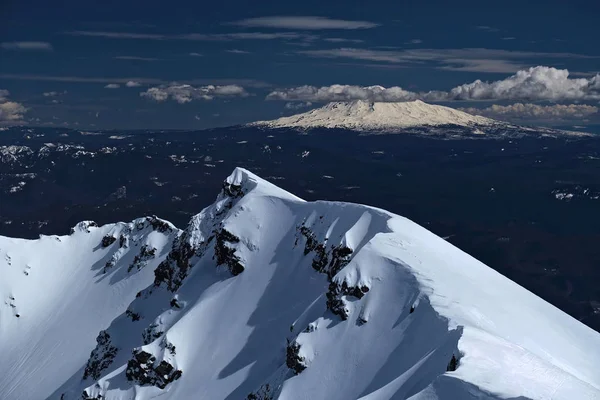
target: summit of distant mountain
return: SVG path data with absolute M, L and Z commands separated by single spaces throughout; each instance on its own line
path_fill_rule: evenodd
M 247 126 L 271 129 L 293 129 L 297 130 L 326 129 L 342 129 L 372 133 L 413 133 L 446 137 L 461 138 L 475 135 L 481 137 L 520 137 L 527 135 L 561 136 L 565 135 L 578 136 L 589 136 L 585 133 L 539 127 L 521 126 L 476 115 L 471 114 L 449 107 L 425 103 L 420 100 L 401 102 L 373 102 L 361 100 L 348 102 L 331 102 L 321 107 L 302 113 L 267 121 L 259 121 L 248 124 Z
M 402 128 L 420 126 L 434 126 L 447 125 L 468 126 L 502 124 L 501 122 L 480 116 L 473 115 L 448 107 L 429 104 L 419 100 L 404 102 L 372 102 L 360 100 L 349 102 L 333 102 L 307 112 L 277 119 L 270 121 L 259 121 L 252 124 L 276 128 L 284 127 L 295 128 L 314 128 L 318 127 L 351 129 L 356 130 L 391 130 Z

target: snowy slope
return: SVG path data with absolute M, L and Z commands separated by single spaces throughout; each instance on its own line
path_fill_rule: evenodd
M 130 246 L 114 271 L 103 274 L 100 266 L 119 246 L 119 239 L 109 250 L 97 245 L 107 233 L 126 226 L 122 224 L 77 230 L 72 236 L 28 241 L 0 238 L 0 274 L 10 273 L 0 284 L 1 295 L 15 297 L 16 308 L 0 307 L 0 391 L 3 399 L 82 399 L 126 400 L 167 399 L 350 399 L 373 400 L 396 399 L 600 399 L 600 335 L 413 222 L 379 209 L 360 205 L 332 202 L 305 202 L 239 167 L 225 182 L 216 202 L 192 218 L 186 230 L 161 233 L 146 226 L 138 235 L 140 244 L 150 240 L 158 250 L 144 268 L 126 273 L 137 247 Z M 32 268 L 29 276 L 22 272 L 28 262 Z M 36 271 L 45 276 L 30 282 Z
M 249 125 L 262 126 L 273 128 L 340 128 L 358 130 L 391 130 L 419 126 L 429 126 L 452 125 L 467 127 L 501 124 L 501 122 L 479 116 L 472 115 L 452 108 L 436 105 L 431 105 L 419 100 L 404 102 L 371 102 L 360 100 L 349 102 L 332 102 L 322 107 L 303 113 L 270 121 L 259 121 Z

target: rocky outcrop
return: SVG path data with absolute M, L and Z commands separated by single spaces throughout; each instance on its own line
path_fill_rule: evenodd
M 333 313 L 339 316 L 345 321 L 348 317 L 348 312 L 343 296 L 352 296 L 358 299 L 362 298 L 370 289 L 366 286 L 356 287 L 350 286 L 344 281 L 341 285 L 337 282 L 333 281 L 330 284 L 326 295 L 327 299 L 326 303 L 329 310 Z M 365 319 L 363 323 L 367 323 Z
M 155 216 L 148 216 L 150 217 L 146 217 L 146 221 L 151 225 L 153 230 L 163 233 L 170 233 L 175 231 L 175 228 L 169 223 L 163 220 L 158 218 Z
M 244 195 L 243 189 L 241 185 L 236 185 L 225 181 L 223 184 L 222 190 L 225 195 L 233 199 L 243 197 Z
M 455 371 L 458 367 L 459 361 L 457 357 L 453 354 L 447 366 L 446 371 Z
M 133 353 L 133 357 L 127 362 L 126 375 L 127 380 L 134 382 L 139 385 L 144 386 L 154 386 L 163 389 L 170 383 L 180 378 L 182 374 L 182 370 L 176 370 L 170 363 L 165 360 L 158 362 L 155 356 L 145 351 L 137 349 Z
M 153 247 L 147 245 L 143 245 L 140 250 L 140 253 L 134 257 L 133 263 L 128 267 L 128 272 L 134 269 L 140 270 L 146 266 L 148 260 L 154 258 L 156 254 L 157 249 Z
M 195 255 L 196 251 L 185 239 L 185 234 L 174 242 L 173 248 L 164 261 L 160 263 L 158 267 L 154 270 L 155 276 L 154 285 L 159 286 L 164 282 L 170 291 L 174 292 L 180 287 L 188 273 L 190 266 L 190 259 Z
M 215 233 L 216 242 L 215 245 L 215 254 L 218 266 L 221 265 L 226 265 L 234 277 L 244 271 L 244 267 L 241 263 L 240 258 L 235 253 L 235 249 L 229 246 L 230 244 L 239 243 L 240 239 L 228 231 L 224 228 L 222 228 Z
M 246 400 L 273 400 L 274 398 L 274 392 L 271 386 L 267 383 L 268 384 L 261 385 L 261 387 L 255 392 L 253 392 L 247 395 Z
M 286 363 L 287 367 L 293 371 L 296 375 L 300 373 L 307 368 L 304 363 L 305 359 L 299 355 L 300 345 L 295 341 L 291 342 L 288 340 L 286 352 Z
M 83 378 L 84 380 L 90 377 L 96 380 L 100 378 L 102 371 L 109 367 L 113 361 L 118 351 L 117 347 L 112 345 L 110 336 L 107 331 L 103 330 L 99 334 L 96 340 L 97 344 L 95 349 L 91 353 L 85 368 Z
M 107 247 L 114 243 L 116 240 L 116 238 L 114 236 L 110 235 L 105 235 L 102 239 L 101 243 L 102 247 L 106 248 Z
M 152 342 L 158 338 L 163 335 L 163 331 L 159 330 L 159 325 L 155 323 L 151 323 L 142 333 L 143 344 L 146 345 Z

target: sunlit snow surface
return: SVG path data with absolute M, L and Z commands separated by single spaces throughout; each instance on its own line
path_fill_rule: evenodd
M 273 399 L 412 399 L 600 399 L 600 335 L 415 223 L 380 209 L 338 202 L 305 202 L 239 167 L 228 179 L 216 202 L 194 217 L 185 231 L 153 229 L 144 219 L 99 227 L 81 222 L 70 236 L 46 237 L 31 241 L 0 237 L 0 341 L 0 397 L 4 400 L 81 399 L 82 393 L 107 400 L 186 399 L 243 399 L 251 393 L 264 393 L 266 384 Z M 307 238 L 299 232 L 305 226 L 325 249 L 342 246 L 352 249 L 351 261 L 332 278 L 333 283 L 369 288 L 362 298 L 343 296 L 348 318 L 344 320 L 327 309 L 328 276 L 313 269 L 314 251 L 305 252 Z M 134 348 L 141 348 L 182 371 L 182 377 L 162 389 L 152 386 L 139 386 L 125 378 L 125 368 Z M 172 292 L 162 283 L 154 287 L 154 270 L 169 252 L 183 248 L 195 248 L 181 286 Z M 99 378 L 82 380 L 83 372 L 100 330 L 106 330 L 118 352 Z M 231 245 L 245 270 L 236 276 L 215 261 L 215 232 L 224 228 L 240 240 Z M 307 368 L 296 376 L 286 365 L 286 342 L 300 344 L 299 354 Z M 143 245 L 158 249 L 139 269 L 130 267 Z M 127 236 L 127 247 L 120 247 L 119 240 L 107 247 L 100 245 L 105 235 L 121 236 Z M 143 335 L 151 325 L 161 335 L 144 346 Z M 453 354 L 460 360 L 456 371 L 445 371 Z M 116 264 L 104 273 L 103 266 L 116 254 Z M 125 315 L 126 308 L 140 315 L 137 322 Z M 164 343 L 174 344 L 176 351 L 166 352 Z M 226 190 L 240 186 L 242 195 Z

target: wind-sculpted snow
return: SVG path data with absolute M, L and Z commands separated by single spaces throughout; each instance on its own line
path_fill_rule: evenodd
M 226 179 L 215 202 L 192 218 L 184 232 L 153 218 L 100 227 L 88 222 L 79 223 L 70 237 L 44 237 L 34 242 L 0 237 L 0 272 L 9 278 L 0 282 L 0 291 L 8 303 L 0 311 L 0 373 L 2 399 L 93 399 L 97 400 L 194 399 L 371 399 L 597 399 L 600 395 L 600 335 L 413 222 L 380 209 L 339 202 L 305 202 L 239 167 Z M 107 261 L 113 264 L 104 272 Z

